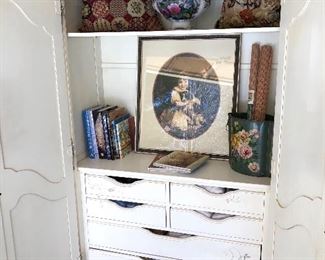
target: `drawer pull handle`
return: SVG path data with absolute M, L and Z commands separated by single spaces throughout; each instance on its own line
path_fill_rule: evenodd
M 141 203 L 138 203 L 125 201 L 117 200 L 109 200 L 111 201 L 118 205 L 119 206 L 123 208 L 133 208 L 144 204 Z
M 109 178 L 113 179 L 117 182 L 124 184 L 131 184 L 138 181 L 141 181 L 142 179 L 131 178 L 125 177 L 106 176 Z
M 163 230 L 159 230 L 147 228 L 144 229 L 148 230 L 151 233 L 159 236 L 163 236 L 175 238 L 187 238 L 195 236 L 193 235 L 185 234 L 177 232 L 167 231 Z
M 207 218 L 214 220 L 223 220 L 233 217 L 235 217 L 235 215 L 226 214 L 216 213 L 214 212 L 200 211 L 195 210 L 195 212 Z
M 236 191 L 237 189 L 226 188 L 218 187 L 208 186 L 198 185 L 194 185 L 197 187 L 204 190 L 209 193 L 218 195 L 219 194 L 227 194 L 225 193 Z

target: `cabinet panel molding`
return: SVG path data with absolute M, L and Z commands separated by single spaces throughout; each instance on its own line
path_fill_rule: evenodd
M 10 222 L 11 220 L 15 255 L 17 259 L 48 259 L 49 253 L 55 259 L 73 259 L 73 249 L 71 243 L 71 233 L 69 227 L 69 204 L 66 197 L 55 200 L 51 200 L 36 194 L 26 194 L 21 196 L 14 208 L 10 210 Z M 34 208 L 37 212 L 31 212 L 30 207 L 32 204 Z M 60 223 L 61 227 L 59 230 L 54 223 Z M 51 243 L 48 238 L 48 237 L 51 237 Z
M 5 63 L 1 72 L 1 94 L 0 125 L 2 153 L 4 168 L 18 172 L 28 169 L 37 173 L 50 181 L 59 182 L 66 176 L 66 170 L 64 166 L 70 160 L 66 156 L 70 146 L 69 119 L 61 116 L 66 109 L 67 95 L 65 88 L 65 71 L 63 65 L 63 50 L 62 37 L 60 17 L 56 12 L 56 6 L 54 1 L 46 1 L 41 3 L 21 1 L 6 1 L 1 1 L 1 8 L 6 11 L 2 12 L 4 24 L 1 28 L 1 35 L 6 35 L 6 40 L 1 42 L 2 59 Z M 42 15 L 46 16 L 48 20 L 42 22 Z M 50 139 L 52 145 L 47 145 Z M 50 163 L 52 167 L 48 167 Z
M 279 57 L 276 100 L 272 175 L 271 196 L 273 205 L 271 209 L 271 218 L 273 218 L 273 259 L 295 258 L 300 259 L 319 259 L 320 243 L 323 217 L 322 208 L 325 176 L 323 162 L 325 153 L 323 128 L 325 111 L 323 106 L 324 94 L 323 88 L 324 82 L 323 70 L 324 62 L 324 38 L 321 33 L 325 20 L 325 2 L 314 0 L 288 0 L 282 2 L 281 11 L 281 20 Z M 285 241 L 293 241 L 290 245 Z

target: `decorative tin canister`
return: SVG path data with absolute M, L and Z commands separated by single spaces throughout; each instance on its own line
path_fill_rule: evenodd
M 232 169 L 240 173 L 253 176 L 264 177 L 270 177 L 273 133 L 273 116 L 266 116 L 266 121 L 257 121 L 247 120 L 247 113 L 230 113 L 229 116 L 228 128 L 229 132 L 229 162 Z

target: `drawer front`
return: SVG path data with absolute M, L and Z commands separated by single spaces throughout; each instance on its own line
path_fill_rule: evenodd
M 112 201 L 106 200 L 87 198 L 87 213 L 88 217 L 93 217 L 100 218 L 112 221 L 124 222 L 126 224 L 139 224 L 150 227 L 161 228 L 165 228 L 165 208 L 160 206 L 153 206 L 144 204 L 140 205 L 130 208 L 123 207 Z
M 190 232 L 201 235 L 205 235 L 214 236 L 219 238 L 239 241 L 243 242 L 256 243 L 262 243 L 263 228 L 263 224 L 261 220 L 257 219 L 252 219 L 244 217 L 234 216 L 227 216 L 215 214 L 213 215 L 214 219 L 209 216 L 208 212 L 201 212 L 188 210 L 176 209 L 171 209 L 171 228 L 176 230 L 180 232 Z
M 144 253 L 153 258 L 161 256 L 179 259 L 239 259 L 247 259 L 245 258 L 260 260 L 260 246 L 256 245 L 233 242 L 222 240 L 213 239 L 193 236 L 184 238 L 178 238 L 154 234 L 145 229 L 134 227 L 129 227 L 115 224 L 111 224 L 90 221 L 92 222 L 88 222 L 89 234 L 89 243 L 91 247 L 98 248 L 116 250 L 126 250 L 135 253 Z
M 247 216 L 259 218 L 263 218 L 265 202 L 265 195 L 264 193 L 239 190 L 230 191 L 225 193 L 216 193 L 209 191 L 206 187 L 194 185 L 186 185 L 171 183 L 171 202 L 172 206 L 181 207 L 189 207 L 189 208 L 207 211 L 211 211 L 229 214 Z
M 134 256 L 117 253 L 115 253 L 107 251 L 90 249 L 89 251 L 89 255 L 88 259 L 91 260 L 141 260 L 142 258 Z
M 123 183 L 119 182 L 112 178 L 107 176 L 86 175 L 86 195 L 91 196 L 102 197 L 119 200 L 148 203 L 149 204 L 164 204 L 165 200 L 166 184 L 163 182 L 142 180 L 136 181 L 132 183 L 128 184 Z

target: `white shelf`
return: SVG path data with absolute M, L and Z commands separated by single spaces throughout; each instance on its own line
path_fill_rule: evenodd
M 275 32 L 279 32 L 279 27 L 264 27 L 260 28 L 245 28 L 223 29 L 219 29 L 185 30 L 161 31 L 137 31 L 115 32 L 89 32 L 91 33 L 83 32 L 71 32 L 67 34 L 69 38 L 97 37 L 128 36 L 179 36 L 202 35 L 227 34 L 250 33 L 260 33 Z
M 237 173 L 230 168 L 228 161 L 210 160 L 191 174 L 169 173 L 150 173 L 147 168 L 156 155 L 149 154 L 139 154 L 134 152 L 119 160 L 94 160 L 88 159 L 81 160 L 78 164 L 78 168 L 81 173 L 127 177 L 163 181 L 169 181 L 181 183 L 204 185 L 214 185 L 216 186 L 255 191 L 260 191 L 264 192 L 269 190 L 270 182 L 270 178 L 264 177 L 253 177 Z

